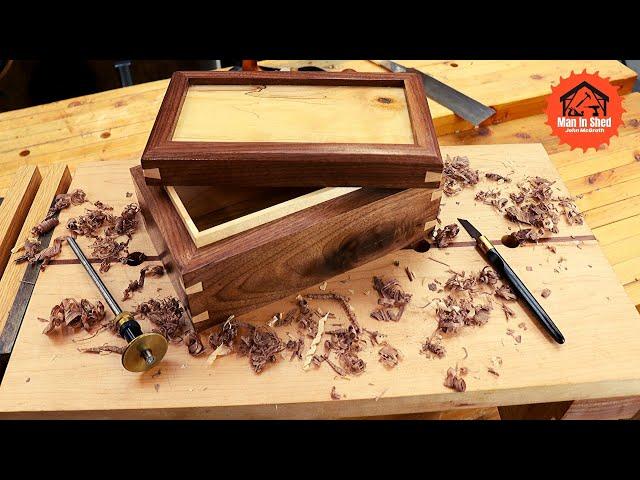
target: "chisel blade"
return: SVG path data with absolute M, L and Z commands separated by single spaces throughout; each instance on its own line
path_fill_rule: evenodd
M 421 76 L 427 97 L 433 100 L 451 110 L 457 115 L 466 120 L 476 127 L 496 113 L 494 109 L 484 105 L 459 91 L 447 85 L 433 77 L 418 70 L 413 68 L 407 68 L 397 63 L 390 60 L 370 60 L 374 63 L 386 69 L 395 73 L 409 72 L 418 74 Z

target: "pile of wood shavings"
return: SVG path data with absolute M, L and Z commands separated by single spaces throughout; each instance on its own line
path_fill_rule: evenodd
M 164 267 L 161 265 L 156 265 L 154 266 L 147 266 L 141 269 L 139 279 L 131 281 L 128 286 L 123 293 L 123 300 L 126 300 L 132 297 L 133 292 L 142 290 L 144 286 L 146 276 L 158 277 L 164 275 Z
M 45 319 L 39 318 L 40 321 L 47 322 L 47 325 L 41 333 L 49 335 L 57 327 L 73 329 L 82 328 L 89 333 L 105 319 L 105 310 L 103 305 L 100 301 L 96 301 L 95 305 L 88 300 L 82 298 L 79 302 L 72 298 L 64 298 L 61 303 L 54 306 L 51 311 L 49 319 Z
M 412 294 L 404 292 L 397 280 L 393 278 L 388 280 L 374 275 L 373 280 L 373 288 L 377 291 L 379 296 L 378 300 L 379 308 L 373 311 L 370 316 L 376 320 L 386 322 L 390 321 L 394 322 L 398 322 L 401 318 L 407 305 L 411 302 Z
M 483 204 L 490 205 L 503 214 L 509 220 L 520 225 L 524 224 L 526 227 L 512 233 L 512 238 L 519 244 L 526 242 L 536 242 L 547 233 L 559 233 L 558 224 L 560 218 L 564 217 L 569 225 L 583 225 L 583 215 L 578 212 L 573 198 L 554 196 L 552 188 L 554 182 L 539 176 L 535 176 L 518 183 L 516 192 L 511 192 L 507 197 L 502 195 L 499 190 L 481 191 L 477 192 L 475 199 Z M 479 183 L 479 171 L 470 169 L 468 157 L 449 157 L 444 161 L 443 176 L 443 192 L 448 196 L 457 195 L 463 188 L 472 187 Z M 513 182 L 509 177 L 494 173 L 486 173 L 485 178 L 503 184 Z
M 162 335 L 168 340 L 173 343 L 179 343 L 184 342 L 187 347 L 190 354 L 194 356 L 200 355 L 205 349 L 199 336 L 187 318 L 184 310 L 178 299 L 174 297 L 167 297 L 163 299 L 151 299 L 138 305 L 134 313 L 135 316 L 147 319 L 156 327 L 153 331 Z
M 448 155 L 444 162 L 443 169 L 443 192 L 448 196 L 454 196 L 461 192 L 463 188 L 474 186 L 479 182 L 479 174 L 477 170 L 472 170 L 469 165 L 469 161 L 467 157 L 456 156 L 451 159 Z

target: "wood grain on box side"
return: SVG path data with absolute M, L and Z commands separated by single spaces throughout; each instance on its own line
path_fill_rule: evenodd
M 206 312 L 205 321 L 196 323 L 200 330 L 229 317 L 257 308 L 405 246 L 423 237 L 426 224 L 436 218 L 439 208 L 439 198 L 432 199 L 433 191 L 428 189 L 389 190 L 383 189 L 362 189 L 292 214 L 201 248 L 197 248 L 163 188 L 145 185 L 141 167 L 131 169 L 139 200 L 142 204 L 146 224 L 153 242 L 165 262 L 173 282 L 194 317 Z M 204 285 L 202 290 L 186 297 L 185 289 L 200 282 Z

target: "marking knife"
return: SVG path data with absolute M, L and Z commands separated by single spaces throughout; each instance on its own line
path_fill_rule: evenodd
M 520 297 L 532 312 L 538 321 L 555 341 L 560 344 L 566 343 L 563 335 L 542 307 L 516 274 L 497 251 L 494 245 L 469 222 L 467 220 L 458 218 L 458 220 L 468 233 L 476 242 L 478 248 L 484 255 L 489 262 L 503 278 L 505 278 L 518 297 Z

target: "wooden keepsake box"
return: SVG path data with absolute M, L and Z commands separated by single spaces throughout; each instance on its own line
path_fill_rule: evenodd
M 413 74 L 236 73 L 178 73 L 174 75 L 150 137 L 141 165 L 131 171 L 148 232 L 183 303 L 188 307 L 198 330 L 280 299 L 422 239 L 425 231 L 433 226 L 439 211 L 442 163 L 422 85 Z

